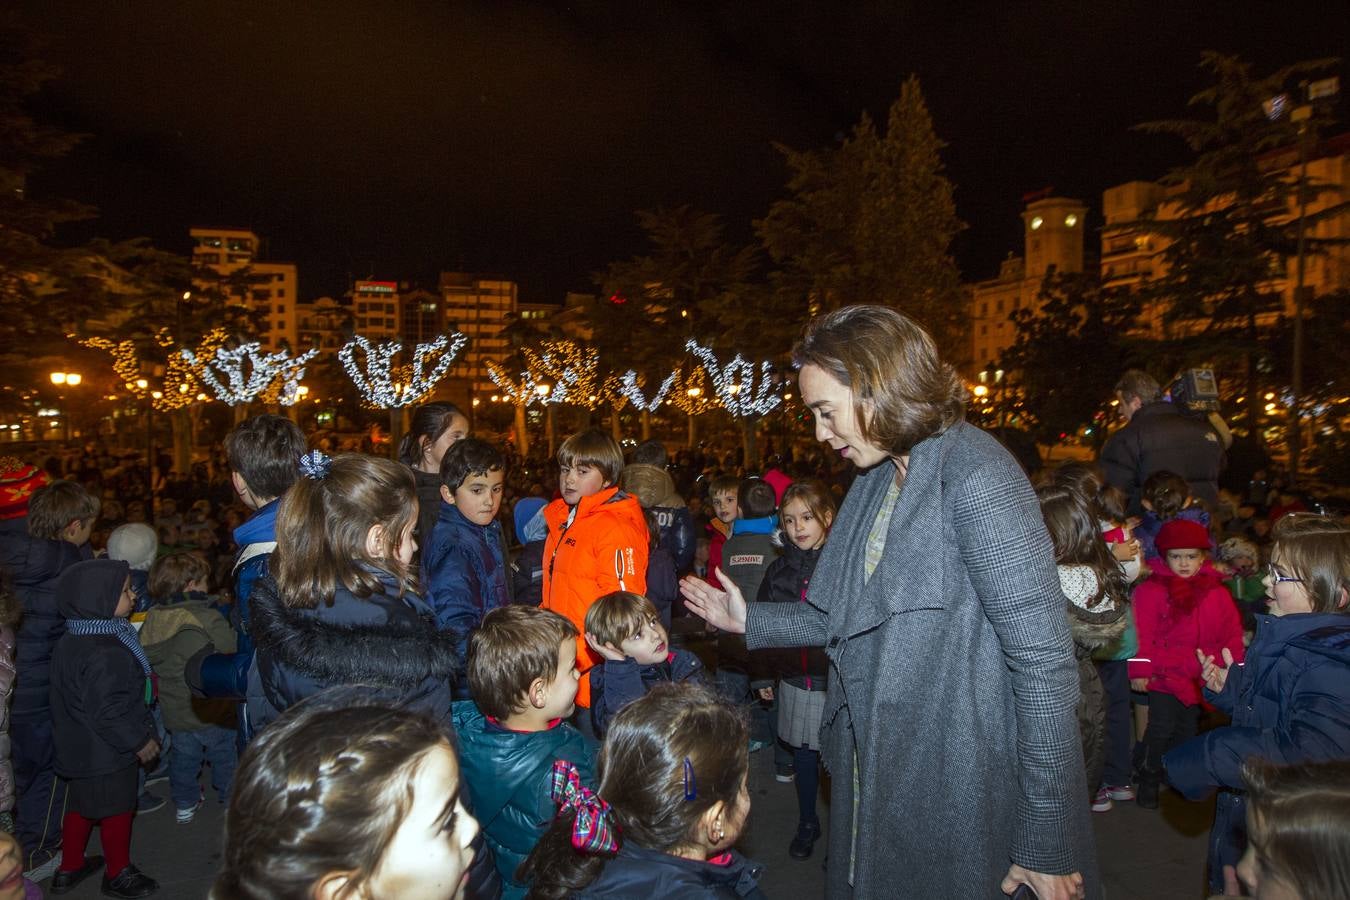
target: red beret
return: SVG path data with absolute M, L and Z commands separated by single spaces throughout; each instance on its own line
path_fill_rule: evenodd
M 1212 545 L 1209 530 L 1198 522 L 1184 519 L 1172 519 L 1162 526 L 1155 541 L 1158 551 L 1164 554 L 1170 550 L 1185 549 L 1210 550 Z

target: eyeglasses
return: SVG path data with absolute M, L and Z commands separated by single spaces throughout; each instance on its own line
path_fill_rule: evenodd
M 1273 584 L 1277 584 L 1286 582 L 1295 583 L 1302 583 L 1303 579 L 1281 574 L 1272 562 L 1267 566 L 1269 576 Z

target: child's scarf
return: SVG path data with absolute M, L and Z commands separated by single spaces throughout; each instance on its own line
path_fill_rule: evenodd
M 1222 582 L 1212 570 L 1206 567 L 1188 579 L 1175 574 L 1165 565 L 1161 574 L 1168 592 L 1169 610 L 1175 613 L 1186 614 L 1192 611 L 1204 596 L 1214 588 L 1222 586 Z
M 152 673 L 152 667 L 141 646 L 134 628 L 126 618 L 110 618 L 106 619 L 67 619 L 67 633 L 77 636 L 104 635 L 115 636 L 136 658 L 144 673 L 148 676 Z

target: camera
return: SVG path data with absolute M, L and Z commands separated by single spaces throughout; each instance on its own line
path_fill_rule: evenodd
M 1167 400 L 1187 412 L 1203 415 L 1220 410 L 1218 383 L 1211 368 L 1192 368 L 1184 370 L 1174 377 L 1167 389 Z

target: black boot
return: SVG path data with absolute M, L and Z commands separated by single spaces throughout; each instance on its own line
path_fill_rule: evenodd
M 149 896 L 157 891 L 159 887 L 157 882 L 139 871 L 135 865 L 129 864 L 115 877 L 110 879 L 105 875 L 102 884 L 102 893 L 107 896 L 124 900 L 136 900 Z
M 86 856 L 86 862 L 81 869 L 73 871 L 58 870 L 53 876 L 49 888 L 50 893 L 57 895 L 69 892 L 88 877 L 103 867 L 103 856 Z
M 1160 773 L 1148 770 L 1141 772 L 1136 795 L 1136 805 L 1141 808 L 1148 809 L 1157 809 L 1159 805 L 1159 798 L 1161 779 Z
M 792 858 L 802 860 L 808 859 L 812 854 L 814 842 L 819 838 L 821 833 L 819 821 L 810 821 L 808 822 L 800 822 L 796 834 L 790 843 L 788 852 Z

